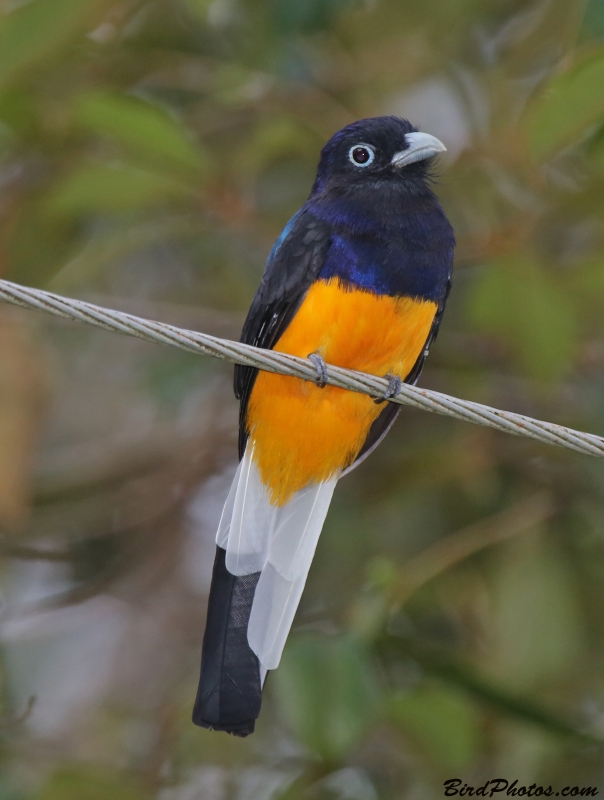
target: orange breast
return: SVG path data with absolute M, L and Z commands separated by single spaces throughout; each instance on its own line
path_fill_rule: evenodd
M 326 480 L 352 463 L 363 445 L 371 425 L 383 408 L 367 396 L 328 386 L 322 389 L 310 382 L 260 371 L 248 404 L 248 425 L 254 458 L 273 504 L 285 504 L 293 493 L 311 483 Z M 313 283 L 296 316 L 275 346 L 276 350 L 304 357 L 316 351 L 329 363 L 382 376 L 389 373 L 405 378 L 412 368 L 426 342 L 437 307 L 434 302 L 377 295 L 367 291 L 351 290 L 337 279 Z

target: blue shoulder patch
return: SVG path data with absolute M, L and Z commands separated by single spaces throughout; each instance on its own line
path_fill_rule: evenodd
M 275 242 L 271 250 L 267 260 L 267 264 L 271 262 L 276 255 L 284 241 L 291 231 L 296 220 L 304 209 L 301 209 L 295 213 L 285 226 L 283 230 Z

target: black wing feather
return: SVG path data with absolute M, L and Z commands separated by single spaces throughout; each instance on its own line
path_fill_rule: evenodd
M 309 288 L 319 274 L 329 248 L 331 237 L 331 228 L 303 209 L 296 217 L 284 240 L 278 244 L 269 258 L 261 283 L 253 300 L 244 325 L 240 341 L 244 343 L 271 350 L 291 321 L 303 300 Z M 241 459 L 244 452 L 248 434 L 246 424 L 247 406 L 254 384 L 258 370 L 254 368 L 238 365 L 235 367 L 234 384 L 235 395 L 240 401 L 239 454 Z

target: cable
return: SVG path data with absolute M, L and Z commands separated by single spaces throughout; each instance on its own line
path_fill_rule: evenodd
M 0 280 L 0 301 L 26 308 L 33 309 L 158 343 L 170 345 L 181 349 L 264 370 L 315 382 L 317 375 L 316 367 L 311 361 L 275 351 L 263 349 L 149 320 L 37 289 L 23 287 L 8 281 Z M 604 439 L 595 435 L 574 430 L 566 427 L 456 398 L 434 391 L 405 384 L 390 401 L 451 417 L 508 433 L 571 449 L 581 453 L 600 457 L 604 456 Z M 390 386 L 387 379 L 326 364 L 326 384 L 376 397 L 382 397 Z

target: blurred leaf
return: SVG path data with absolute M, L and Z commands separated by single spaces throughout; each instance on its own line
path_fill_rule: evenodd
M 46 59 L 56 50 L 62 47 L 77 34 L 92 25 L 98 10 L 109 4 L 108 0 L 34 0 L 21 5 L 11 12 L 0 17 L 0 89 L 24 69 L 29 68 Z
M 379 650 L 388 660 L 404 658 L 411 658 L 416 661 L 428 675 L 437 677 L 456 688 L 465 690 L 473 697 L 491 707 L 497 712 L 515 717 L 522 721 L 535 725 L 550 733 L 566 736 L 602 747 L 604 742 L 601 737 L 586 732 L 572 722 L 542 706 L 531 697 L 526 697 L 510 691 L 495 680 L 483 675 L 472 665 L 463 661 L 446 648 L 416 639 L 393 636 L 382 636 L 378 644 Z
M 280 33 L 287 35 L 298 33 L 311 33 L 322 30 L 328 27 L 337 13 L 353 3 L 349 0 L 307 0 L 303 2 L 296 0 L 273 0 L 272 4 L 274 13 L 274 17 Z
M 466 697 L 454 690 L 435 686 L 421 686 L 406 693 L 396 693 L 388 699 L 386 714 L 432 761 L 445 771 L 466 769 L 476 753 L 479 737 L 478 720 L 476 712 Z
M 19 87 L 10 87 L 0 94 L 0 118 L 8 127 L 7 134 L 3 134 L 3 138 L 11 133 L 14 137 L 14 144 L 22 143 L 35 134 L 38 121 L 36 108 L 34 107 L 35 99 L 30 93 L 24 91 Z
M 135 786 L 131 778 L 112 769 L 103 770 L 98 768 L 74 766 L 61 768 L 52 775 L 41 789 L 32 795 L 32 800 L 110 800 L 143 800 L 147 795 Z
M 575 309 L 571 298 L 540 265 L 524 256 L 497 260 L 479 275 L 470 294 L 469 316 L 479 328 L 486 332 L 503 336 L 512 347 L 524 371 L 536 378 L 548 380 L 558 377 L 569 368 L 577 340 L 578 328 Z
M 23 792 L 13 774 L 9 774 L 10 770 L 6 769 L 6 760 L 3 760 L 2 766 L 4 767 L 0 772 L 0 796 L 1 800 L 25 800 L 30 800 Z
M 82 166 L 67 176 L 55 189 L 46 200 L 46 209 L 50 215 L 76 218 L 92 213 L 115 213 L 135 211 L 166 202 L 182 199 L 190 195 L 189 189 L 183 184 L 159 173 L 142 170 L 128 165 L 110 165 L 100 164 Z
M 573 287 L 577 293 L 583 308 L 596 309 L 598 321 L 601 317 L 601 311 L 604 300 L 604 263 L 600 260 L 593 262 L 589 262 L 582 264 L 580 269 L 576 270 L 573 275 Z
M 14 142 L 14 139 L 11 133 L 10 129 L 0 122 L 0 161 L 4 158 L 8 151 L 10 147 Z
M 252 106 L 253 101 L 261 97 L 272 84 L 274 80 L 271 75 L 264 72 L 251 72 L 249 68 L 236 62 L 225 62 L 211 75 L 210 89 L 213 99 L 228 108 L 234 109 L 240 106 Z
M 598 132 L 593 138 L 590 144 L 588 152 L 591 160 L 601 172 L 604 172 L 604 126 L 602 126 Z M 591 202 L 591 207 L 597 208 L 596 203 Z
M 565 146 L 577 140 L 588 128 L 604 118 L 604 93 L 602 89 L 604 82 L 604 54 L 598 53 L 569 71 L 555 78 L 535 102 L 529 113 L 527 121 L 530 138 L 531 155 L 536 162 L 543 161 Z
M 308 748 L 322 757 L 325 761 L 339 763 L 359 741 L 367 729 L 376 711 L 377 691 L 371 680 L 365 648 L 351 636 L 331 637 L 305 634 L 292 637 L 286 647 L 280 668 L 275 674 L 279 701 L 295 733 Z
M 78 98 L 75 111 L 77 122 L 97 133 L 115 138 L 128 148 L 132 155 L 150 161 L 155 168 L 166 166 L 185 172 L 192 181 L 198 180 L 203 164 L 201 149 L 193 144 L 183 126 L 161 109 L 136 97 L 103 93 L 87 93 Z
M 203 222 L 200 218 L 164 214 L 160 219 L 145 219 L 137 224 L 128 218 L 123 225 L 113 225 L 90 238 L 82 249 L 81 245 L 77 254 L 66 263 L 61 264 L 59 273 L 53 277 L 52 291 L 68 294 L 81 287 L 83 283 L 96 279 L 109 265 L 132 254 L 170 240 L 187 241 L 201 235 L 204 229 Z
M 195 18 L 203 22 L 207 22 L 208 11 L 212 4 L 213 0 L 184 0 L 184 4 L 191 15 Z
M 600 38 L 604 37 L 604 3 L 600 0 L 588 0 L 583 19 L 582 28 L 582 38 L 588 39 L 593 38 Z
M 513 542 L 500 558 L 500 565 L 494 584 L 494 612 L 492 621 L 493 659 L 496 671 L 510 684 L 526 690 L 544 681 L 563 677 L 575 660 L 581 657 L 583 634 L 577 600 L 562 559 L 547 539 L 534 536 Z
M 8 218 L 7 230 L 3 232 L 0 224 L 0 232 L 8 236 L 8 245 L 6 253 L 6 272 L 2 277 L 32 286 L 41 286 L 55 272 L 73 257 L 80 244 L 67 225 L 57 224 L 57 217 L 50 217 L 42 205 L 46 200 L 45 193 L 32 194 L 27 203 L 21 203 L 16 206 L 14 218 Z
M 262 119 L 254 131 L 252 136 L 248 137 L 245 142 L 236 153 L 233 159 L 235 176 L 240 179 L 248 180 L 254 178 L 271 164 L 281 159 L 299 156 L 311 158 L 315 161 L 319 143 L 310 130 L 291 118 L 282 116 L 270 115 Z M 311 181 L 313 176 L 308 176 Z

